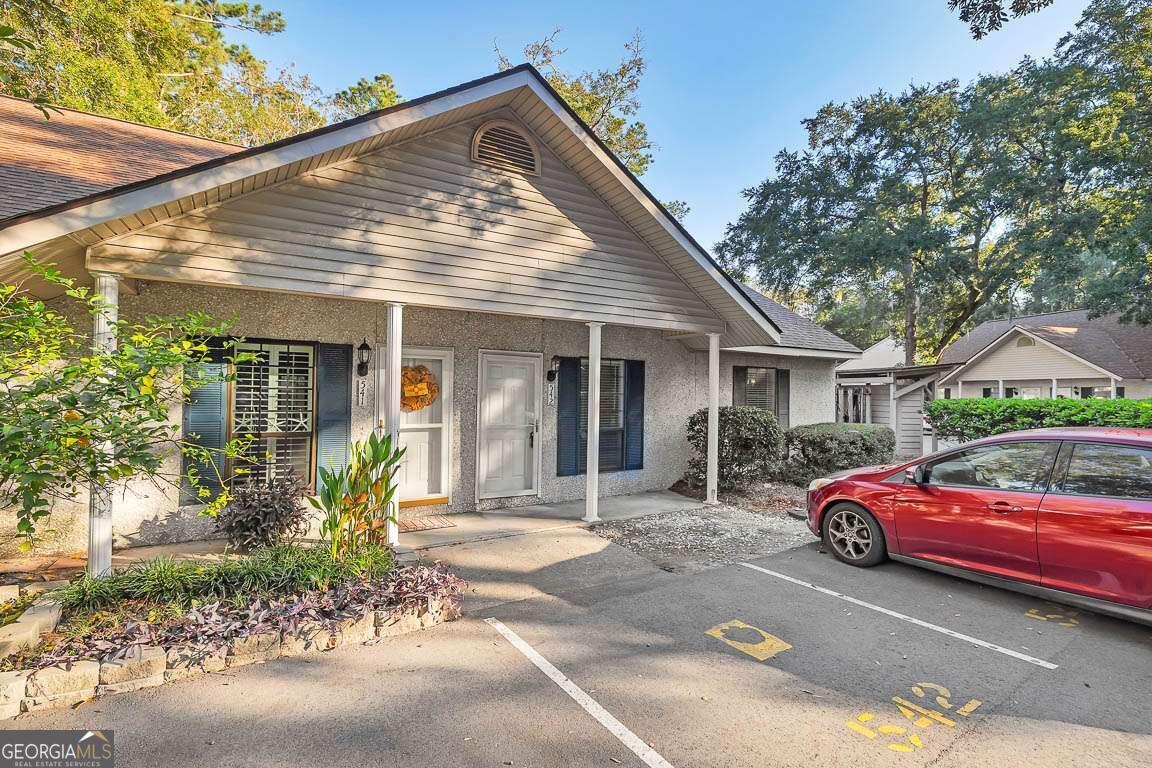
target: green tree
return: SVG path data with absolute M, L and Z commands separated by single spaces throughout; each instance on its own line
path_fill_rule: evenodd
M 1000 29 L 1011 17 L 1016 18 L 1036 12 L 1052 4 L 1055 0 L 949 0 L 948 5 L 951 10 L 958 11 L 960 19 L 969 24 L 973 37 L 979 40 L 991 32 Z
M 49 513 L 51 499 L 71 499 L 85 488 L 96 488 L 137 478 L 169 483 L 192 482 L 212 515 L 227 502 L 227 490 L 215 497 L 192 476 L 181 478 L 165 473 L 165 459 L 176 451 L 208 467 L 214 464 L 205 450 L 183 440 L 180 425 L 169 422 L 170 407 L 188 396 L 190 388 L 208 380 L 199 373 L 210 351 L 202 340 L 223 334 L 227 328 L 198 313 L 133 322 L 117 321 L 110 326 L 119 343 L 113 351 L 93 344 L 90 337 L 73 326 L 68 314 L 96 316 L 105 311 L 102 301 L 90 291 L 26 256 L 29 269 L 43 279 L 64 288 L 66 306 L 57 310 L 15 283 L 0 283 L 0 505 L 16 508 L 18 533 L 25 549 L 32 547 Z M 239 458 L 246 446 L 239 440 L 226 445 L 224 457 Z
M 363 78 L 347 88 L 332 95 L 329 100 L 330 116 L 333 121 L 345 120 L 400 103 L 402 99 L 391 76 L 387 74 L 378 74 L 371 80 Z
M 727 231 L 717 250 L 726 267 L 772 287 L 786 300 L 803 293 L 822 315 L 851 295 L 858 306 L 866 299 L 903 344 L 909 365 L 919 359 L 933 359 L 961 333 L 980 309 L 1032 277 L 1043 257 L 1046 202 L 1054 195 L 1049 178 L 1060 173 L 1060 164 L 1027 153 L 1033 142 L 1028 119 L 1020 114 L 1034 105 L 1017 97 L 1021 85 L 1015 76 L 982 79 L 964 88 L 954 81 L 931 86 L 913 86 L 898 96 L 881 92 L 844 104 L 829 104 L 805 124 L 810 138 L 807 150 L 780 152 L 775 175 L 746 193 L 750 207 Z
M 289 68 L 273 71 L 245 45 L 230 40 L 228 32 L 239 30 L 268 36 L 285 30 L 283 15 L 252 3 L 209 0 L 0 0 L 0 24 L 18 30 L 28 45 L 0 55 L 0 89 L 13 96 L 40 95 L 47 103 L 185 132 L 217 140 L 252 146 L 323 126 L 330 100 L 306 77 Z M 347 91 L 359 95 L 358 84 Z

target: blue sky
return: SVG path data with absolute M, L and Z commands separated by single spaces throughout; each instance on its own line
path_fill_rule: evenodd
M 1088 0 L 1063 0 L 980 41 L 972 41 L 965 26 L 948 12 L 946 0 L 778 0 L 766 2 L 675 2 L 648 0 L 566 3 L 390 3 L 377 0 L 266 0 L 265 5 L 284 11 L 288 29 L 276 37 L 247 40 L 257 54 L 277 65 L 293 63 L 328 92 L 380 71 L 391 73 L 404 97 L 412 98 L 495 71 L 495 42 L 517 63 L 523 45 L 561 27 L 560 44 L 569 50 L 562 63 L 570 71 L 607 66 L 619 60 L 625 42 L 639 29 L 645 37 L 649 68 L 641 89 L 642 116 L 659 148 L 644 181 L 658 198 L 687 200 L 692 210 L 685 223 L 702 244 L 711 248 L 744 207 L 741 191 L 768 176 L 777 151 L 806 141 L 800 122 L 828 101 L 842 101 L 880 89 L 899 90 L 910 82 L 929 82 L 1008 69 L 1026 55 L 1044 56 L 1075 23 Z

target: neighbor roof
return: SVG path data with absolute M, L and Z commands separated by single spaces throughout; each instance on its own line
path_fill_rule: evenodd
M 0 95 L 0 188 L 6 192 L 0 196 L 0 220 L 7 219 L 237 152 L 243 148 L 234 145 L 125 121 L 67 109 L 50 109 L 47 117 L 27 101 Z
M 855 345 L 839 337 L 813 321 L 794 312 L 774 301 L 750 286 L 742 284 L 743 291 L 774 323 L 780 329 L 781 337 L 778 345 L 782 347 L 852 353 L 854 354 L 861 352 Z
M 603 143 L 532 66 L 520 66 L 394 106 L 262 146 L 246 149 L 54 204 L 0 221 L 0 274 L 20 267 L 19 252 L 35 248 L 83 278 L 83 248 L 171 216 L 219 203 L 346 159 L 501 108 L 513 107 L 529 129 L 541 136 L 555 138 L 552 148 L 563 162 L 580 175 L 626 224 L 632 227 L 687 285 L 709 304 L 727 327 L 722 343 L 726 346 L 776 344 L 780 332 L 772 320 L 711 257 Z M 703 337 L 685 337 L 688 346 L 707 345 Z
M 940 356 L 939 363 L 964 364 L 1013 329 L 1023 330 L 1115 375 L 1127 378 L 1152 378 L 1152 328 L 1119 322 L 1118 316 L 1089 317 L 1089 311 L 1080 309 L 985 322 L 951 345 Z

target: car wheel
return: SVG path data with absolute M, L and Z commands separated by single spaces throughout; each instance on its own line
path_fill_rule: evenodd
M 823 523 L 823 542 L 829 547 L 836 558 L 850 565 L 861 567 L 875 566 L 886 559 L 887 555 L 883 530 L 872 514 L 858 505 L 847 503 L 839 503 L 831 507 L 825 515 Z

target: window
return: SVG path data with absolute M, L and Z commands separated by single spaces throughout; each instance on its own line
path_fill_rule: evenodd
M 982 390 L 982 398 L 993 398 L 993 389 L 989 387 L 983 387 Z
M 776 369 L 760 367 L 733 366 L 733 405 L 755 407 L 775 412 L 776 398 Z
M 601 360 L 599 468 L 600 472 L 644 469 L 644 421 L 645 365 L 642 360 Z M 557 372 L 557 476 L 581 475 L 586 471 L 587 459 L 588 361 L 580 358 L 557 358 L 555 363 Z
M 242 481 L 269 481 L 292 473 L 305 482 L 311 482 L 314 426 L 315 347 L 310 344 L 286 343 L 246 343 L 238 345 L 238 351 L 252 353 L 255 360 L 236 364 L 231 399 L 231 435 L 235 437 L 250 436 L 254 439 L 245 456 L 247 473 L 240 477 Z
M 1041 492 L 1045 489 L 1059 444 L 1055 442 L 1020 442 L 980 446 L 953 454 L 927 466 L 927 482 L 932 485 L 996 489 L 1010 491 Z
M 1115 395 L 1117 399 L 1125 399 L 1125 386 L 1115 386 Z
M 406 451 L 398 475 L 400 501 L 448 502 L 449 484 L 453 383 L 453 353 L 449 350 L 411 349 L 406 347 L 401 361 L 402 371 L 401 393 L 400 444 Z
M 534 175 L 538 175 L 540 171 L 539 156 L 533 143 L 518 125 L 509 121 L 491 121 L 481 126 L 474 135 L 472 146 L 472 160 L 508 170 Z
M 1005 387 L 1004 394 L 1005 398 L 1011 398 L 1020 396 L 1020 392 L 1018 388 L 1012 387 Z
M 624 453 L 624 360 L 601 360 L 600 409 L 600 422 L 599 426 L 601 435 L 599 463 L 601 471 L 611 471 L 623 469 Z M 588 369 L 588 360 L 582 359 L 580 365 L 579 400 L 581 433 L 587 435 Z
M 1123 498 L 1152 499 L 1152 450 L 1131 446 L 1083 443 L 1075 445 L 1063 478 L 1058 487 L 1059 492 L 1067 494 Z
M 1093 386 L 1082 386 L 1078 388 L 1078 396 L 1083 399 L 1093 399 L 1096 395 L 1096 388 Z

